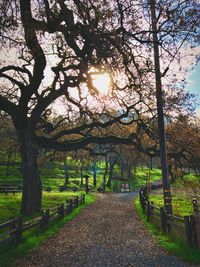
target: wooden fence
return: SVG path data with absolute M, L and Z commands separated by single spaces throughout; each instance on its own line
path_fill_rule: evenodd
M 139 192 L 140 203 L 143 211 L 147 216 L 147 220 L 151 222 L 160 230 L 170 236 L 172 240 L 180 240 L 184 243 L 192 247 L 200 249 L 200 222 L 199 215 L 198 204 L 196 199 L 193 200 L 194 214 L 189 216 L 180 217 L 169 214 L 166 213 L 164 207 L 160 207 L 156 206 L 153 202 L 148 200 L 148 196 L 146 192 L 146 188 L 142 188 Z
M 85 202 L 85 195 L 83 194 L 79 196 L 74 196 L 74 198 L 72 199 L 66 200 L 66 204 L 61 204 L 49 209 L 48 207 L 47 209 L 42 211 L 40 216 L 38 216 L 28 221 L 24 220 L 22 216 L 19 216 L 19 217 L 6 222 L 2 224 L 0 224 L 0 244 L 2 244 L 6 242 L 6 241 L 13 240 L 18 244 L 22 241 L 22 235 L 25 231 L 37 226 L 44 228 L 48 227 L 48 223 L 54 219 L 57 218 L 62 218 L 66 215 L 71 213 L 73 209 L 77 207 L 81 204 Z
M 10 193 L 14 194 L 20 192 L 22 192 L 22 188 L 12 186 L 6 187 L 4 186 L 0 186 L 0 193 L 6 194 L 6 195 Z

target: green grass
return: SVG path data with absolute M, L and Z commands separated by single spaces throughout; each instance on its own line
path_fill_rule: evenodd
M 133 182 L 133 188 L 136 189 L 137 189 L 147 184 L 146 183 L 146 182 L 149 171 L 149 169 L 145 168 L 137 168 L 134 181 Z M 161 171 L 160 169 L 154 169 L 150 171 L 150 183 L 155 182 L 160 180 L 162 176 Z
M 19 215 L 22 193 L 18 193 L 14 195 L 13 194 L 3 195 L 5 194 L 0 194 L 0 223 L 7 221 L 11 218 L 16 217 Z M 49 207 L 49 208 L 61 203 L 65 203 L 67 198 L 71 198 L 69 197 L 72 196 L 83 193 L 84 192 L 73 193 L 75 192 L 72 191 L 68 192 L 43 192 L 42 201 L 42 209 Z
M 1 262 L 0 266 L 5 267 L 12 266 L 12 262 L 17 258 L 28 256 L 33 250 L 38 248 L 42 243 L 45 240 L 56 233 L 60 227 L 69 221 L 73 220 L 81 211 L 83 208 L 91 204 L 95 201 L 95 197 L 96 196 L 88 194 L 90 195 L 86 195 L 86 201 L 84 204 L 73 210 L 73 212 L 65 217 L 61 220 L 55 220 L 50 223 L 48 229 L 45 231 L 40 229 L 36 227 L 36 228 L 28 231 L 23 234 L 23 243 L 22 243 L 18 246 L 14 244 L 9 244 L 1 248 L 0 249 L 0 256 Z
M 191 215 L 193 212 L 192 200 L 184 195 L 180 195 L 176 196 L 174 194 L 172 198 L 173 214 L 175 215 L 184 217 L 183 216 Z M 152 195 L 150 193 L 149 198 L 149 200 L 154 202 L 153 203 L 157 206 L 162 207 L 164 206 L 163 200 L 163 196 L 162 193 L 158 194 Z
M 63 186 L 65 181 L 64 168 L 62 162 L 51 162 L 47 161 L 44 165 L 39 167 L 40 171 L 41 179 L 43 187 L 50 187 L 54 190 L 58 190 L 59 186 Z M 22 185 L 22 175 L 19 166 L 9 166 L 10 174 L 7 178 L 6 175 L 6 166 L 0 166 L 0 185 L 6 185 L 15 186 Z M 131 186 L 131 190 L 136 189 L 146 184 L 146 180 L 147 174 L 149 170 L 146 168 L 137 168 L 135 176 L 132 180 L 126 180 Z M 73 187 L 78 186 L 74 181 L 80 182 L 80 172 L 77 168 L 77 163 L 73 158 L 68 158 L 68 170 L 70 178 L 70 184 L 67 186 L 70 191 Z M 97 187 L 101 186 L 103 180 L 103 176 L 105 168 L 105 161 L 98 161 L 97 164 Z M 161 177 L 161 171 L 158 169 L 153 169 L 151 172 L 151 182 L 158 181 Z M 84 169 L 84 174 L 88 174 L 90 177 L 89 182 L 91 187 L 93 187 L 93 179 L 91 171 L 92 169 L 92 164 Z M 115 165 L 113 176 L 120 176 L 120 170 L 118 165 Z M 107 191 L 112 191 L 115 182 L 113 180 L 111 188 L 106 187 Z M 124 178 L 126 178 L 128 174 L 124 173 Z M 121 183 L 124 183 L 119 181 L 118 184 L 120 188 Z
M 147 221 L 147 217 L 143 212 L 140 205 L 139 200 L 140 199 L 136 198 L 134 200 L 135 207 L 138 214 L 142 221 L 145 225 L 149 231 L 163 248 L 171 254 L 175 255 L 182 259 L 184 261 L 195 264 L 200 264 L 200 254 L 199 250 L 192 248 L 191 248 L 186 245 L 185 245 L 179 241 L 175 242 L 171 240 L 170 239 L 167 235 L 165 235 L 156 229 L 156 228 L 152 223 L 148 222 Z

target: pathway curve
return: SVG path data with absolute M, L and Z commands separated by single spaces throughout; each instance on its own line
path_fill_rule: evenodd
M 135 193 L 129 194 L 99 194 L 95 203 L 83 209 L 79 215 L 72 221 L 63 226 L 57 234 L 50 238 L 36 251 L 26 259 L 19 260 L 12 266 L 22 267 L 26 266 L 31 267 L 31 266 L 40 267 L 46 266 L 51 267 L 139 267 L 145 266 L 150 267 L 162 267 L 175 266 L 177 267 L 190 266 L 183 263 L 175 257 L 169 255 L 157 245 L 155 240 L 149 234 L 141 222 L 136 213 L 131 198 Z

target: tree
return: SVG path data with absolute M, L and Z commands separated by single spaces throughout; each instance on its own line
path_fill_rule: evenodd
M 199 142 L 200 138 L 199 125 L 199 120 L 193 117 L 189 117 L 180 115 L 178 119 L 172 123 L 167 127 L 168 145 L 169 154 L 171 162 L 173 172 L 174 180 L 178 176 L 182 176 L 186 173 L 187 167 L 195 172 L 198 178 L 199 171 L 200 155 L 200 147 Z M 176 171 L 179 170 L 179 172 Z
M 97 89 L 93 86 L 90 71 L 93 66 L 102 72 L 107 70 L 111 71 L 117 63 L 115 57 L 117 51 L 112 43 L 118 43 L 116 30 L 110 28 L 109 32 L 104 26 L 110 15 L 106 13 L 104 8 L 97 11 L 97 7 L 92 3 L 83 4 L 78 1 L 67 4 L 61 0 L 57 2 L 42 1 L 38 2 L 22 0 L 18 2 L 10 0 L 2 2 L 1 17 L 1 36 L 3 52 L 10 44 L 12 55 L 17 54 L 16 61 L 7 57 L 1 61 L 0 77 L 1 81 L 0 109 L 10 115 L 18 136 L 22 163 L 23 182 L 22 213 L 29 214 L 41 210 L 41 181 L 37 165 L 38 151 L 38 146 L 63 151 L 69 151 L 82 148 L 88 144 L 96 142 L 102 143 L 109 141 L 114 143 L 119 142 L 131 143 L 131 138 L 109 137 L 92 136 L 92 130 L 97 127 L 106 127 L 117 121 L 121 121 L 138 102 L 126 105 L 122 112 L 114 117 L 107 112 L 103 100 L 99 99 Z M 57 115 L 57 123 L 53 124 L 50 120 L 52 105 L 60 97 L 64 97 L 66 113 L 64 117 Z M 99 102 L 98 108 L 91 107 L 91 101 Z M 118 101 L 118 108 L 121 106 Z
M 139 17 L 147 1 L 139 5 L 141 11 L 137 11 L 138 7 L 127 2 L 120 5 L 120 1 L 67 1 L 61 0 L 55 1 L 3 0 L 1 6 L 1 30 L 0 34 L 2 50 L 6 55 L 1 61 L 0 76 L 1 81 L 0 104 L 0 109 L 10 115 L 18 136 L 22 163 L 23 185 L 22 212 L 26 214 L 30 214 L 41 209 L 41 182 L 37 165 L 38 147 L 53 149 L 61 151 L 69 151 L 81 149 L 91 143 L 118 143 L 131 144 L 142 147 L 138 142 L 137 130 L 129 136 L 125 134 L 121 136 L 101 135 L 100 129 L 110 127 L 113 123 L 128 124 L 134 121 L 138 121 L 138 129 L 143 127 L 151 136 L 151 129 L 145 126 L 141 116 L 150 112 L 154 117 L 155 113 L 155 96 L 152 83 L 152 58 L 148 51 L 151 47 L 150 30 Z M 94 73 L 101 73 L 109 72 L 111 80 L 110 93 L 103 97 L 93 83 Z M 176 30 L 187 28 L 191 21 L 186 21 L 183 26 L 179 18 L 179 28 L 175 27 L 179 6 L 173 12 L 172 20 L 167 19 L 167 25 L 174 26 L 172 33 Z M 183 16 L 185 19 L 191 10 L 188 6 Z M 194 31 L 190 31 L 194 38 L 199 34 Z M 165 23 L 159 29 L 165 33 Z M 165 40 L 170 40 L 161 35 L 163 46 Z M 5 52 L 8 46 L 11 54 Z M 170 27 L 166 31 L 170 34 Z M 161 14 L 163 19 L 165 11 Z M 196 11 L 194 18 L 198 16 Z M 143 19 L 147 15 L 144 12 Z

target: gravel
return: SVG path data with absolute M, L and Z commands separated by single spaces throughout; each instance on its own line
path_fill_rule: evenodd
M 27 258 L 18 260 L 12 265 L 18 267 L 30 266 L 41 267 L 45 266 L 52 267 L 103 267 L 140 267 L 145 266 L 162 267 L 174 266 L 179 267 L 190 266 L 173 256 L 169 255 L 161 248 L 158 245 L 154 239 L 148 232 L 138 217 L 134 209 L 133 202 L 130 197 L 125 197 L 126 194 L 122 195 L 106 194 L 98 194 L 96 202 L 82 210 L 80 214 L 72 221 L 67 223 L 61 228 L 57 234 L 45 241 L 41 247 L 35 251 Z

